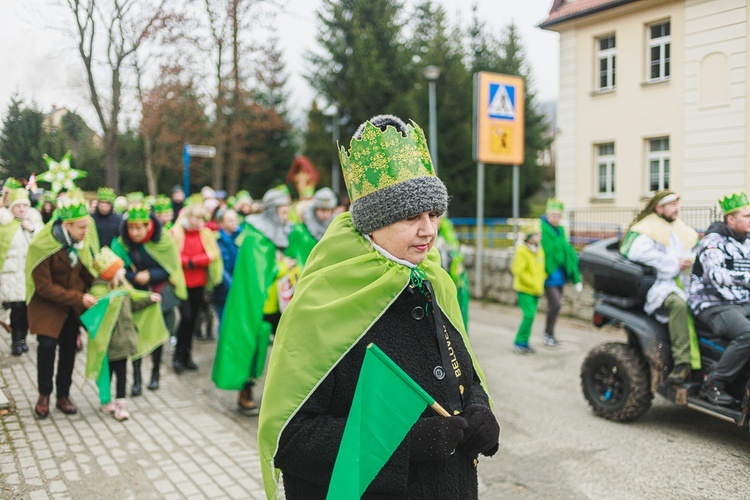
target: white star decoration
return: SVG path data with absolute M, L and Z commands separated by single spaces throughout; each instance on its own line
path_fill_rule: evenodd
M 77 169 L 71 168 L 70 163 L 71 152 L 69 150 L 59 162 L 45 154 L 43 157 L 49 170 L 37 176 L 36 180 L 52 183 L 51 190 L 56 193 L 64 189 L 68 190 L 76 188 L 74 181 L 77 179 L 86 177 L 87 172 Z

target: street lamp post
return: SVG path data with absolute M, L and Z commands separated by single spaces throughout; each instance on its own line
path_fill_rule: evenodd
M 436 175 L 438 172 L 438 148 L 437 125 L 436 92 L 436 83 L 441 73 L 441 68 L 434 65 L 430 65 L 424 68 L 424 75 L 429 83 L 429 144 L 430 154 L 432 158 L 434 168 Z

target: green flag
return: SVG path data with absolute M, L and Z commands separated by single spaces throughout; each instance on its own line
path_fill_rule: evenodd
M 436 401 L 374 344 L 369 344 L 365 356 L 333 472 L 327 496 L 328 500 L 360 498 L 428 405 L 433 405 Z

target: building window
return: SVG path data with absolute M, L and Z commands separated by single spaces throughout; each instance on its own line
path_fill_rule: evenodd
M 596 39 L 597 45 L 597 90 L 602 91 L 611 90 L 615 88 L 616 80 L 616 54 L 615 35 L 611 35 Z
M 649 191 L 653 192 L 664 189 L 669 189 L 670 181 L 670 154 L 669 137 L 648 139 L 647 163 L 648 167 Z
M 601 144 L 596 146 L 596 165 L 597 197 L 613 197 L 615 190 L 615 154 L 614 143 Z
M 648 71 L 648 81 L 656 81 L 670 78 L 670 47 L 671 43 L 670 28 L 670 21 L 648 25 Z

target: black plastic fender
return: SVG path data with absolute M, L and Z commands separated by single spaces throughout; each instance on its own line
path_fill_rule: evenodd
M 639 347 L 642 353 L 655 373 L 659 373 L 662 380 L 672 368 L 672 358 L 667 325 L 662 324 L 639 309 L 623 309 L 603 302 L 599 302 L 595 305 L 594 312 L 622 326 L 628 334 L 628 340 L 630 344 Z

